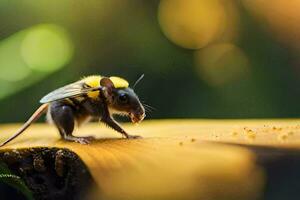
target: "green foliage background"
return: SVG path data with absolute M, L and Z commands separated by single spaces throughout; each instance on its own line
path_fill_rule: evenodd
M 132 83 L 142 74 L 145 73 L 145 78 L 138 86 L 136 91 L 143 101 L 157 109 L 150 113 L 148 119 L 159 118 L 288 118 L 299 117 L 299 67 L 294 62 L 299 53 L 274 39 L 270 33 L 265 31 L 262 24 L 253 17 L 241 4 L 237 3 L 240 14 L 241 25 L 239 39 L 234 43 L 240 47 L 249 58 L 251 66 L 251 73 L 244 78 L 239 79 L 228 84 L 214 87 L 202 80 L 196 72 L 194 64 L 193 51 L 179 47 L 166 38 L 159 25 L 157 15 L 159 1 L 134 0 L 128 1 L 87 1 L 75 2 L 70 0 L 60 1 L 54 1 L 46 0 L 38 3 L 32 0 L 26 1 L 0 1 L 0 40 L 5 40 L 10 36 L 24 29 L 43 23 L 49 23 L 59 25 L 67 31 L 74 46 L 74 54 L 69 63 L 59 70 L 46 76 L 32 84 L 5 97 L 0 100 L 0 123 L 21 122 L 28 118 L 39 105 L 38 101 L 44 95 L 54 89 L 74 81 L 83 76 L 92 74 L 113 75 L 124 77 Z M 21 82 L 11 84 L 24 84 L 30 80 L 26 78 Z

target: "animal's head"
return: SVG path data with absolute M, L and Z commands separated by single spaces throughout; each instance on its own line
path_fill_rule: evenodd
M 109 105 L 108 105 L 111 110 L 116 113 L 124 114 L 128 115 L 131 119 L 132 122 L 135 123 L 139 122 L 143 120 L 145 116 L 145 110 L 137 95 L 135 93 L 133 89 L 129 87 L 129 85 L 127 81 L 121 78 L 117 77 L 113 77 L 107 78 L 108 77 L 103 77 L 100 82 L 100 85 L 105 88 L 105 93 L 104 93 Z

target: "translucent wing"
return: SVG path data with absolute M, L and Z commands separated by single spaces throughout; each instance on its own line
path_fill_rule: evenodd
M 100 87 L 92 88 L 85 85 L 84 81 L 77 81 L 79 82 L 72 83 L 63 87 L 57 89 L 51 92 L 45 96 L 40 100 L 40 103 L 47 103 L 68 98 L 81 96 L 88 93 L 88 92 L 100 90 L 102 88 Z

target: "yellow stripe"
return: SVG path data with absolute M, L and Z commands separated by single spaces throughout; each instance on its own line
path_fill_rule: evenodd
M 112 76 L 111 75 L 110 79 L 113 83 L 115 88 L 127 88 L 129 85 L 129 83 L 124 79 L 120 77 Z
M 85 83 L 89 86 L 93 88 L 94 87 L 99 87 L 100 85 L 101 76 L 95 75 L 91 75 L 93 76 L 89 76 L 83 79 Z M 94 91 L 92 92 L 88 92 L 87 94 L 89 98 L 95 99 L 99 97 L 99 91 Z
M 99 87 L 100 85 L 100 81 L 102 77 L 99 75 L 91 75 L 93 76 L 89 76 L 82 79 L 88 86 L 93 87 Z M 124 79 L 120 77 L 112 76 L 109 78 L 113 83 L 115 88 L 127 88 L 129 85 L 129 83 Z M 92 91 L 94 92 L 90 92 L 87 94 L 89 98 L 95 99 L 99 97 L 99 91 Z

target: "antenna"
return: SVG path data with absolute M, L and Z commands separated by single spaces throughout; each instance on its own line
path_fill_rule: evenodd
M 137 84 L 143 79 L 144 75 L 143 73 L 137 80 L 134 84 L 133 86 L 133 90 Z

